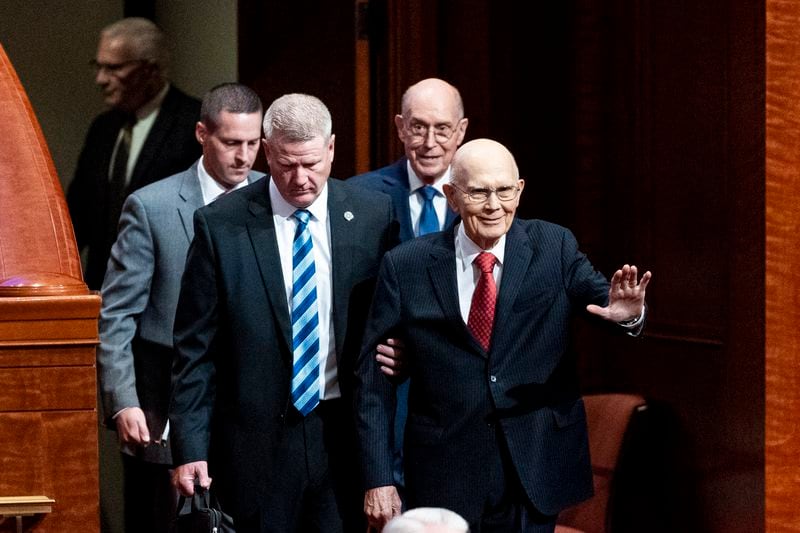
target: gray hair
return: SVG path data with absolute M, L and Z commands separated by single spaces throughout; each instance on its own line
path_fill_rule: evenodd
M 469 524 L 458 514 L 445 508 L 423 507 L 419 507 L 405 512 L 401 515 L 389 521 L 382 531 L 385 533 L 424 533 L 428 530 L 426 526 L 445 526 L 453 533 L 469 533 Z
M 329 110 L 321 100 L 313 96 L 305 94 L 293 93 L 284 95 L 276 99 L 266 111 L 263 121 L 263 131 L 265 139 L 269 142 L 276 139 L 280 139 L 291 142 L 305 142 L 321 136 L 327 141 L 332 135 L 332 120 Z
M 261 100 L 253 90 L 243 84 L 232 82 L 217 85 L 208 91 L 202 99 L 200 118 L 204 125 L 211 130 L 217 128 L 219 115 L 224 111 L 231 113 L 261 113 L 263 109 Z
M 138 17 L 128 17 L 112 23 L 101 30 L 101 37 L 112 39 L 122 39 L 137 59 L 146 60 L 158 65 L 162 71 L 166 72 L 169 61 L 169 54 L 165 35 L 157 25 L 149 19 Z

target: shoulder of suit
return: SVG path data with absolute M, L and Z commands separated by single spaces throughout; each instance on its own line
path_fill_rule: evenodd
M 525 232 L 531 240 L 535 242 L 547 239 L 562 238 L 566 235 L 572 235 L 572 232 L 567 228 L 555 223 L 539 219 L 525 219 L 515 218 L 514 224 Z
M 131 193 L 144 201 L 160 200 L 166 194 L 178 191 L 187 176 L 196 176 L 197 174 L 191 168 L 186 170 L 162 179 L 158 180 Z
M 379 188 L 383 185 L 396 183 L 400 183 L 401 174 L 404 170 L 406 158 L 402 158 L 387 166 L 351 177 L 346 181 L 349 183 L 369 188 Z
M 378 189 L 366 188 L 357 183 L 352 183 L 349 179 L 345 181 L 331 178 L 328 182 L 331 189 L 341 189 L 337 192 L 342 192 L 347 195 L 347 201 L 361 204 L 367 207 L 375 208 L 383 202 L 386 206 L 391 207 L 391 197 Z

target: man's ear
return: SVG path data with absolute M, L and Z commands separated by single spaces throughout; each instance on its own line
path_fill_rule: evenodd
M 405 133 L 405 127 L 404 129 L 405 124 L 402 115 L 396 114 L 394 120 L 397 131 L 398 136 L 401 141 L 403 141 Z
M 456 199 L 456 195 L 459 191 L 452 186 L 452 185 L 448 183 L 443 183 L 443 191 L 446 197 L 449 206 L 451 210 L 455 212 L 460 214 L 459 207 Z
M 204 145 L 207 134 L 208 136 L 208 131 L 205 125 L 201 121 L 197 121 L 195 129 L 195 136 L 198 142 L 201 146 Z

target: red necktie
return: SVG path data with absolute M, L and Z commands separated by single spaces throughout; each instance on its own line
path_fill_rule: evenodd
M 483 348 L 488 351 L 492 332 L 495 312 L 496 286 L 493 275 L 493 270 L 496 260 L 495 256 L 487 252 L 481 252 L 474 261 L 481 273 L 473 295 L 467 324 L 470 331 Z

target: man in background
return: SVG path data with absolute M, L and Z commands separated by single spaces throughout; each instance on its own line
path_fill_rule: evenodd
M 454 154 L 465 138 L 468 120 L 464 115 L 463 101 L 458 90 L 446 81 L 434 77 L 419 81 L 407 89 L 402 98 L 401 111 L 394 119 L 398 136 L 404 147 L 405 155 L 389 166 L 350 178 L 348 182 L 360 187 L 385 193 L 391 197 L 394 217 L 399 224 L 401 243 L 422 235 L 451 227 L 457 214 L 449 208 L 442 187 L 450 180 L 450 167 Z M 395 466 L 396 482 L 401 489 L 403 484 L 402 451 L 407 405 L 408 381 L 397 388 L 397 415 L 395 419 Z M 378 360 L 387 361 L 378 354 Z
M 391 196 L 394 215 L 400 226 L 400 240 L 404 242 L 417 236 L 447 228 L 454 222 L 455 212 L 448 208 L 442 185 L 449 181 L 451 161 L 459 145 L 463 142 L 468 124 L 459 90 L 441 79 L 430 78 L 421 81 L 408 88 L 402 97 L 401 114 L 396 115 L 394 120 L 398 135 L 404 147 L 405 155 L 389 166 L 350 178 L 349 182 L 360 187 L 382 192 Z
M 89 289 L 100 289 L 111 247 L 116 238 L 118 221 L 124 199 L 131 192 L 143 186 L 186 169 L 200 156 L 200 148 L 195 139 L 194 129 L 199 117 L 200 102 L 171 85 L 168 79 L 168 53 L 164 34 L 152 21 L 142 18 L 124 18 L 101 30 L 96 57 L 92 62 L 96 72 L 95 82 L 100 88 L 108 110 L 96 117 L 89 128 L 67 196 L 67 200 L 79 249 L 85 254 L 84 277 Z
M 171 455 L 168 445 L 167 414 L 173 356 L 172 330 L 186 254 L 194 234 L 192 220 L 196 209 L 264 176 L 250 171 L 260 146 L 262 107 L 260 99 L 251 89 L 239 84 L 227 83 L 213 88 L 203 98 L 200 121 L 196 124 L 195 133 L 203 155 L 187 170 L 142 188 L 129 195 L 123 206 L 118 238 L 112 248 L 102 289 L 102 304 L 99 327 L 100 343 L 97 356 L 98 373 L 105 423 L 117 430 L 121 446 L 124 481 L 125 527 L 127 532 L 167 532 L 176 503 L 170 481 Z

